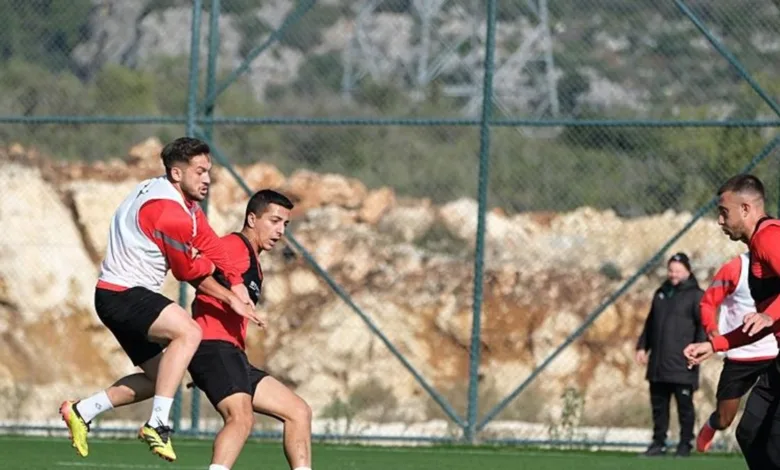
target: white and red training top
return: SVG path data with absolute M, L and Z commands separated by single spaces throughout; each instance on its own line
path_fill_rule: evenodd
M 701 300 L 700 305 L 702 324 L 707 334 L 714 333 L 724 334 L 742 327 L 744 316 L 757 311 L 748 283 L 748 277 L 750 262 L 749 253 L 743 253 L 723 265 L 716 274 Z M 725 356 L 734 361 L 755 361 L 775 358 L 778 353 L 778 344 L 774 337 L 769 335 L 756 342 L 727 351 Z M 720 313 L 716 324 L 716 313 L 719 307 Z
M 189 281 L 210 275 L 216 267 L 223 271 L 231 285 L 243 283 L 242 276 L 233 266 L 226 251 L 197 203 L 186 201 L 164 175 L 141 182 L 120 205 L 114 215 L 110 225 L 108 244 L 97 287 L 116 291 L 134 287 L 143 287 L 159 293 L 169 268 L 177 280 Z

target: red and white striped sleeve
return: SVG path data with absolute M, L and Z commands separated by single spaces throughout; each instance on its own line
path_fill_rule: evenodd
M 705 292 L 700 302 L 701 321 L 707 335 L 718 332 L 717 313 L 718 308 L 725 298 L 733 293 L 738 285 L 741 271 L 741 258 L 738 256 L 721 266 L 715 275 L 710 285 Z
M 195 257 L 191 243 L 193 227 L 191 218 L 176 201 L 163 199 L 157 199 L 144 204 L 139 211 L 138 222 L 142 232 L 160 248 L 175 278 L 181 281 L 190 281 L 210 275 L 214 270 L 214 263 L 206 257 Z

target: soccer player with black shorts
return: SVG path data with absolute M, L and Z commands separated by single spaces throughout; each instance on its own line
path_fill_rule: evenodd
M 769 335 L 758 342 L 725 352 L 723 370 L 718 381 L 716 396 L 717 400 L 716 409 L 699 431 L 696 441 L 697 452 L 706 452 L 710 447 L 717 431 L 726 429 L 731 425 L 738 411 L 741 397 L 748 393 L 762 374 L 766 372 L 768 366 L 772 364 L 778 353 L 777 341 Z M 742 325 L 744 316 L 756 311 L 755 303 L 751 297 L 748 281 L 748 275 L 750 260 L 749 253 L 743 253 L 724 264 L 715 275 L 710 285 L 705 292 L 700 304 L 701 319 L 705 331 L 710 338 L 722 332 L 728 332 Z M 720 316 L 716 313 L 720 307 Z
M 719 190 L 718 221 L 724 232 L 734 241 L 740 240 L 749 246 L 750 256 L 748 284 L 758 312 L 745 315 L 743 325 L 723 335 L 713 336 L 708 342 L 691 344 L 685 348 L 684 353 L 691 366 L 699 364 L 717 352 L 726 351 L 754 343 L 772 333 L 780 335 L 780 220 L 769 218 L 764 210 L 765 196 L 763 183 L 753 175 L 738 175 L 728 180 Z M 748 466 L 752 470 L 780 470 L 780 388 L 780 360 L 776 359 L 759 379 L 748 397 L 743 415 L 736 432 L 736 437 Z
M 159 292 L 169 269 L 178 280 L 215 285 L 214 295 L 229 303 L 236 311 L 257 321 L 239 271 L 234 269 L 230 259 L 197 203 L 206 197 L 210 182 L 209 173 L 211 162 L 208 145 L 196 139 L 180 138 L 165 146 L 161 154 L 166 174 L 140 183 L 120 205 L 111 221 L 107 248 L 95 293 L 95 307 L 98 317 L 112 333 L 133 364 L 144 371 L 123 378 L 107 389 L 80 401 L 64 401 L 59 410 L 68 428 L 73 446 L 82 457 L 88 456 L 87 436 L 89 424 L 97 415 L 110 409 L 154 397 L 150 419 L 140 428 L 138 438 L 147 443 L 153 453 L 168 461 L 177 459 L 170 438 L 169 415 L 175 392 L 201 339 L 201 329 L 184 309 Z M 216 267 L 222 269 L 229 290 L 209 277 Z
M 206 393 L 207 398 L 224 419 L 224 426 L 215 439 L 210 470 L 229 470 L 238 457 L 253 428 L 255 412 L 274 417 L 284 423 L 284 453 L 292 470 L 311 470 L 311 410 L 305 401 L 280 382 L 249 363 L 245 352 L 247 320 L 212 295 L 212 286 L 200 285 L 193 306 L 193 317 L 203 331 L 203 338 L 190 363 L 189 371 L 195 385 Z M 263 277 L 258 258 L 261 252 L 270 250 L 283 235 L 293 207 L 292 202 L 280 193 L 270 190 L 262 190 L 253 195 L 247 206 L 242 231 L 224 236 L 221 240 L 234 264 L 233 268 L 241 273 L 253 303 L 258 301 Z M 213 276 L 225 286 L 227 282 L 218 269 Z

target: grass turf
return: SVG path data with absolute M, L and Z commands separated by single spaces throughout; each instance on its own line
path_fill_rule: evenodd
M 390 470 L 436 470 L 444 468 L 451 470 L 559 470 L 577 468 L 584 470 L 604 470 L 617 469 L 648 470 L 676 468 L 690 470 L 710 470 L 747 468 L 740 455 L 695 455 L 687 459 L 661 458 L 638 458 L 636 454 L 611 452 L 562 452 L 505 447 L 434 446 L 430 447 L 384 447 L 326 444 L 315 444 L 313 449 L 314 467 L 318 470 L 349 470 L 353 469 Z M 143 443 L 132 440 L 93 439 L 90 443 L 90 455 L 86 458 L 79 457 L 71 447 L 67 438 L 37 438 L 2 436 L 0 442 L 0 468 L 37 470 L 98 469 L 195 469 L 207 470 L 209 461 L 212 441 L 180 438 L 174 441 L 179 460 L 169 464 L 152 455 Z M 250 441 L 244 449 L 233 470 L 266 469 L 288 469 L 279 443 Z

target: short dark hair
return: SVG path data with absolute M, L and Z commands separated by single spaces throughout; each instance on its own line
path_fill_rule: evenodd
M 275 204 L 290 210 L 292 210 L 294 206 L 293 202 L 286 196 L 276 191 L 269 189 L 264 189 L 257 192 L 250 198 L 245 211 L 244 224 L 246 227 L 246 222 L 249 214 L 252 213 L 258 216 L 262 215 L 270 204 Z
M 189 163 L 191 159 L 199 155 L 206 155 L 210 154 L 210 148 L 207 143 L 198 139 L 189 137 L 181 137 L 165 145 L 161 152 L 161 157 L 167 174 L 170 175 L 170 169 L 177 163 Z
M 765 190 L 762 181 L 756 176 L 749 174 L 739 174 L 730 178 L 719 188 L 717 195 L 719 196 L 726 192 L 731 192 L 743 194 L 746 193 L 751 193 L 759 196 L 763 201 L 765 198 Z

